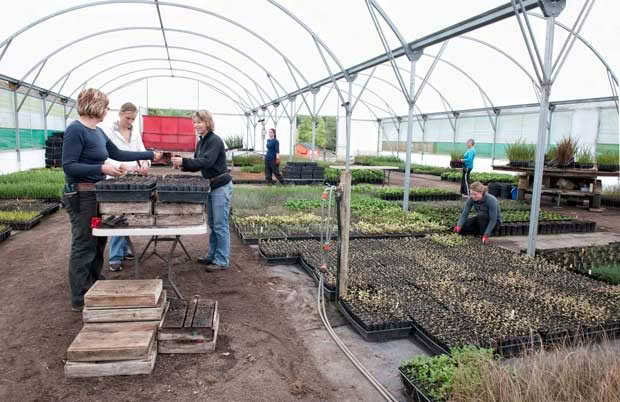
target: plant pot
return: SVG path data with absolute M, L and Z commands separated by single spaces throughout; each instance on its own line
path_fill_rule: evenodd
M 509 164 L 510 167 L 528 167 L 529 165 L 529 161 L 510 161 Z
M 450 161 L 450 167 L 453 168 L 463 168 L 464 164 L 463 161 L 455 160 L 457 161 Z
M 598 164 L 597 167 L 599 171 L 615 172 L 620 170 L 620 165 L 618 164 L 606 165 L 608 164 Z

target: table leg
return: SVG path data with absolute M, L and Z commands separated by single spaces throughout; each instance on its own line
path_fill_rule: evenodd
M 178 240 L 179 244 L 182 248 L 185 254 L 188 259 L 188 261 L 191 261 L 192 259 L 185 247 L 180 238 L 180 236 L 178 236 L 179 238 Z
M 172 268 L 172 259 L 176 246 L 180 241 L 180 235 L 176 235 L 174 240 L 169 253 L 167 262 L 168 266 L 168 281 L 173 290 L 179 299 L 184 299 L 181 293 L 177 287 L 174 281 L 174 274 Z
M 134 277 L 136 280 L 139 276 L 139 264 L 140 258 L 134 258 Z M 136 256 L 137 255 L 133 244 L 130 237 L 128 235 L 127 238 L 127 243 L 129 248 L 134 256 Z
M 151 236 L 151 237 L 147 243 L 146 247 L 145 247 L 140 255 L 137 259 L 137 260 L 141 260 L 145 257 L 144 256 L 150 245 L 153 241 L 156 236 Z

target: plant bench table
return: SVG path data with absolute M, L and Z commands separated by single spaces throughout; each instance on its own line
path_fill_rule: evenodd
M 184 299 L 174 280 L 174 273 L 172 269 L 172 257 L 177 245 L 180 244 L 184 251 L 186 256 L 191 259 L 181 240 L 181 236 L 186 235 L 200 235 L 208 233 L 208 228 L 206 222 L 199 225 L 194 225 L 162 228 L 154 227 L 96 228 L 92 230 L 93 236 L 101 237 L 120 236 L 128 236 L 128 245 L 134 256 L 135 278 L 139 278 L 139 263 L 150 245 L 154 242 L 163 241 L 170 241 L 172 244 L 167 259 L 154 252 L 158 256 L 167 264 L 167 281 L 174 292 L 179 299 Z M 141 254 L 137 254 L 131 239 L 132 236 L 149 236 L 150 239 Z
M 545 167 L 543 171 L 543 178 L 542 183 L 545 188 L 540 193 L 557 197 L 557 205 L 559 206 L 561 196 L 569 197 L 586 198 L 590 200 L 590 209 L 596 210 L 600 209 L 601 201 L 602 183 L 596 177 L 617 177 L 618 172 L 606 172 L 593 169 L 565 169 Z M 535 169 L 527 167 L 518 167 L 493 165 L 492 169 L 502 171 L 511 171 L 521 173 L 518 187 L 519 189 L 519 200 L 524 200 L 525 193 L 532 193 L 531 186 L 533 182 Z M 592 184 L 593 191 L 566 190 L 555 188 L 555 184 L 560 178 L 577 180 L 588 185 Z
M 399 167 L 391 166 L 373 166 L 357 165 L 348 166 L 350 170 L 383 170 L 383 185 L 386 186 L 386 173 L 387 175 L 387 184 L 389 185 L 391 171 L 399 171 L 400 169 Z M 345 166 L 338 165 L 336 166 L 329 166 L 329 168 L 341 170 L 346 170 Z

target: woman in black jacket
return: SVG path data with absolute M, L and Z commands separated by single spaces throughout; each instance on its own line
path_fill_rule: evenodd
M 214 272 L 227 269 L 229 265 L 230 249 L 229 214 L 232 196 L 232 177 L 229 173 L 227 168 L 224 142 L 213 131 L 215 127 L 211 114 L 205 110 L 192 113 L 192 118 L 195 129 L 200 138 L 193 158 L 172 157 L 173 167 L 193 172 L 200 171 L 203 177 L 210 180 L 211 191 L 208 196 L 207 208 L 209 232 L 209 249 L 207 255 L 199 258 L 198 262 L 207 265 L 206 272 Z

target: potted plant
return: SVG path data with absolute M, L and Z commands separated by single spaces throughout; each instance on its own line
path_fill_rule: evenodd
M 232 150 L 239 149 L 243 148 L 243 137 L 239 135 L 233 135 L 235 136 L 230 136 L 224 139 L 224 141 L 229 151 Z
M 453 151 L 450 155 L 451 156 L 450 165 L 451 168 L 463 168 L 464 164 L 463 160 L 462 159 L 463 154 L 462 153 L 457 151 Z
M 583 145 L 578 151 L 576 155 L 575 162 L 575 168 L 580 169 L 592 169 L 594 166 L 594 159 L 593 155 L 591 151 L 591 147 Z
M 575 156 L 578 148 L 577 143 L 571 136 L 563 138 L 557 145 L 557 155 L 556 160 L 559 168 L 566 168 L 573 167 L 575 162 Z
M 620 158 L 618 150 L 608 150 L 602 152 L 597 158 L 597 164 L 598 170 L 603 171 L 615 172 L 620 170 Z
M 557 145 L 551 145 L 548 150 L 545 154 L 544 159 L 545 166 L 550 166 L 554 164 L 557 157 Z
M 514 144 L 510 144 L 506 147 L 505 152 L 508 159 L 510 167 L 527 167 L 531 164 L 529 163 L 534 160 L 535 152 L 535 146 L 532 144 L 527 144 L 524 139 L 518 139 Z

